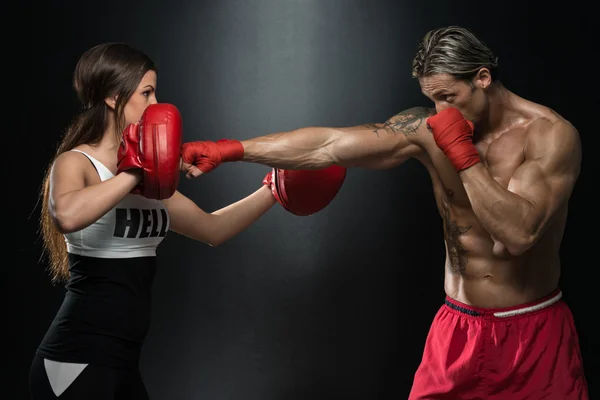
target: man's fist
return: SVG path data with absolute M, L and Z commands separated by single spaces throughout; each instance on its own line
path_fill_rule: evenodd
M 480 162 L 480 156 L 472 141 L 472 137 L 474 132 L 474 126 L 472 122 L 465 119 L 460 111 L 455 108 L 448 108 L 433 116 L 428 118 L 426 122 L 433 135 L 435 141 L 438 146 L 444 153 L 458 172 L 468 168 Z
M 244 153 L 244 149 L 242 143 L 236 140 L 220 140 L 218 141 L 200 141 L 184 143 L 182 147 L 181 155 L 182 159 L 184 172 L 186 172 L 188 177 L 195 177 L 200 175 L 200 171 L 203 173 L 208 173 L 218 166 L 223 162 L 230 162 L 242 160 Z

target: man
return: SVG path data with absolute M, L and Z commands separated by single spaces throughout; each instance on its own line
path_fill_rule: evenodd
M 558 285 L 561 267 L 559 251 L 567 217 L 569 199 L 580 171 L 581 145 L 577 129 L 553 110 L 520 97 L 503 86 L 496 78 L 497 59 L 486 45 L 465 28 L 452 26 L 428 32 L 423 38 L 413 63 L 412 75 L 419 81 L 423 94 L 435 103 L 435 111 L 419 107 L 402 111 L 385 122 L 347 128 L 310 127 L 241 141 L 195 142 L 183 144 L 182 154 L 189 177 L 214 169 L 221 162 L 242 160 L 284 169 L 319 169 L 334 165 L 380 169 L 396 167 L 411 157 L 423 163 L 430 174 L 439 211 L 443 219 L 447 253 L 445 273 L 446 301 L 437 314 L 429 332 L 421 363 L 415 375 L 410 399 L 588 399 L 577 334 L 569 308 L 562 300 Z

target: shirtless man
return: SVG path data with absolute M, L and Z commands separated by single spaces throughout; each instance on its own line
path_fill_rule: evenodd
M 573 125 L 548 107 L 528 101 L 507 89 L 496 78 L 497 59 L 488 47 L 468 30 L 452 26 L 428 32 L 423 38 L 413 62 L 412 75 L 419 81 L 423 94 L 435 103 L 435 110 L 419 107 L 402 111 L 385 122 L 348 128 L 308 127 L 242 141 L 190 142 L 183 145 L 184 169 L 190 177 L 206 173 L 225 161 L 246 161 L 284 169 L 318 169 L 334 165 L 379 169 L 396 167 L 410 158 L 418 159 L 430 173 L 439 212 L 443 218 L 446 248 L 445 283 L 446 300 L 434 319 L 428 335 L 421 363 L 416 372 L 409 399 L 543 399 L 579 400 L 588 398 L 578 339 L 571 312 L 563 300 L 558 286 L 561 267 L 559 251 L 567 217 L 568 201 L 580 171 L 582 153 L 578 131 Z

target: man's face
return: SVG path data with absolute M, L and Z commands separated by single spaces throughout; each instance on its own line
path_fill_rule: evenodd
M 455 78 L 448 74 L 437 74 L 418 78 L 423 94 L 434 102 L 437 113 L 451 107 L 458 109 L 466 119 L 470 120 L 475 123 L 479 121 L 486 107 L 487 102 L 484 88 L 488 86 L 487 80 L 484 82 L 480 79 L 479 74 L 469 83 Z

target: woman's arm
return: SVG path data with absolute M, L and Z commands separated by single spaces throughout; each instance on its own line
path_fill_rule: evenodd
M 269 210 L 276 202 L 269 187 L 265 185 L 248 196 L 228 206 L 208 214 L 197 206 L 193 201 L 177 191 L 172 197 L 163 201 L 168 210 L 171 222 L 171 230 L 195 240 L 203 242 L 213 246 L 219 245 L 238 234 L 247 228 Z
M 64 234 L 80 230 L 92 224 L 111 209 L 141 181 L 141 173 L 137 170 L 119 173 L 115 177 L 99 183 L 86 186 L 86 171 L 96 173 L 94 167 L 86 156 L 77 152 L 65 152 L 58 157 L 53 166 L 50 177 L 50 192 L 49 211 L 59 231 Z

